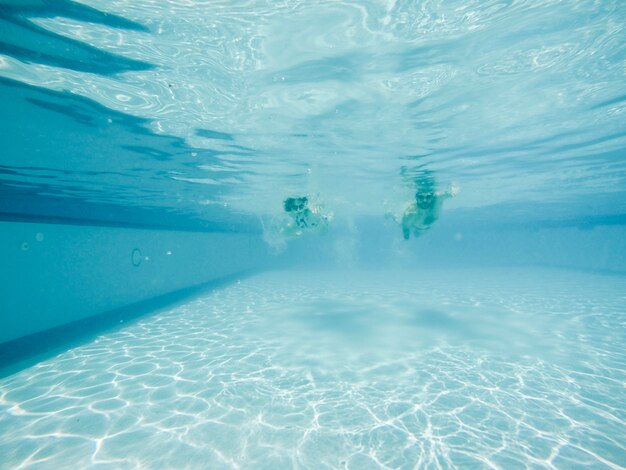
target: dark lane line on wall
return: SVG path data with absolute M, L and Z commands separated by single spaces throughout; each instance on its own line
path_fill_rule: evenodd
M 66 351 L 91 341 L 101 334 L 125 327 L 150 314 L 154 314 L 167 308 L 201 294 L 206 293 L 255 274 L 259 270 L 248 270 L 211 281 L 182 289 L 83 319 L 50 329 L 0 344 L 0 378 L 5 377 Z M 5 314 L 19 314 L 19 312 L 5 312 Z

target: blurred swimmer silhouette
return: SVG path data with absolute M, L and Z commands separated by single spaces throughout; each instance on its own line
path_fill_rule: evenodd
M 401 225 L 404 239 L 408 240 L 412 231 L 414 237 L 418 237 L 426 232 L 439 217 L 442 209 L 443 203 L 446 199 L 456 196 L 459 190 L 456 184 L 452 183 L 446 191 L 436 191 L 435 186 L 434 178 L 428 176 L 414 179 L 416 186 L 415 201 L 408 204 L 401 216 L 392 216 L 397 223 Z
M 290 236 L 299 236 L 305 233 L 315 233 L 322 234 L 326 232 L 333 217 L 332 212 L 323 214 L 321 205 L 309 205 L 309 200 L 307 196 L 302 196 L 298 197 L 289 197 L 283 201 L 284 211 L 291 216 L 281 231 L 284 234 Z

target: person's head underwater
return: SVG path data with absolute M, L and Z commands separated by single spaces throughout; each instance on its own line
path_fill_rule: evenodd
M 415 195 L 415 200 L 418 207 L 425 210 L 430 208 L 435 203 L 436 199 L 435 182 L 431 174 L 424 174 L 416 178 L 415 181 L 416 190 Z
M 431 191 L 427 192 L 417 192 L 415 196 L 417 206 L 423 209 L 427 209 L 431 207 L 435 201 L 435 193 Z
M 299 236 L 306 232 L 322 234 L 326 231 L 333 215 L 332 212 L 326 214 L 320 205 L 314 202 L 309 205 L 310 201 L 308 196 L 287 197 L 283 202 L 283 206 L 285 213 L 289 215 L 285 222 L 285 226 L 282 232 L 289 235 Z
M 303 211 L 307 208 L 308 202 L 308 197 L 290 197 L 285 199 L 283 203 L 285 212 L 298 212 Z

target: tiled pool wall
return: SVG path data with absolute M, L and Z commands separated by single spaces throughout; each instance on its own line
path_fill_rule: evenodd
M 506 230 L 458 224 L 452 216 L 438 224 L 420 240 L 403 241 L 397 232 L 399 227 L 370 219 L 334 227 L 334 231 L 323 237 L 309 236 L 294 240 L 277 249 L 267 245 L 260 233 L 216 233 L 40 223 L 0 222 L 0 274 L 0 349 L 11 341 L 160 296 L 253 270 L 277 268 L 404 269 L 429 269 L 433 267 L 543 266 L 600 271 L 621 275 L 626 274 L 626 226 L 617 224 L 588 227 L 552 227 Z
M 351 269 L 422 269 L 468 267 L 474 268 L 524 266 L 536 266 L 594 271 L 611 274 L 626 275 L 626 225 L 618 223 L 607 223 L 595 225 L 567 224 L 504 225 L 475 223 L 459 220 L 451 212 L 419 239 L 403 240 L 398 226 L 393 223 L 375 218 L 365 218 L 348 225 L 337 227 L 332 236 L 321 238 L 304 238 L 293 241 L 282 255 L 283 264 L 296 261 L 301 268 L 330 266 Z
M 5 342 L 188 287 L 202 284 L 242 272 L 259 268 L 266 262 L 265 247 L 259 234 L 185 232 L 128 228 L 12 222 L 0 222 L 0 250 L 2 281 L 0 285 L 0 344 Z

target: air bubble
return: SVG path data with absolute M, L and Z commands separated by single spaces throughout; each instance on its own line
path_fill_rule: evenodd
M 44 234 L 40 232 L 38 232 L 35 237 L 35 238 L 37 242 L 42 242 L 44 239 Z
M 26 242 L 22 242 L 21 246 L 21 250 L 23 251 L 27 251 L 29 248 L 29 244 Z
M 141 251 L 137 248 L 134 248 L 131 254 L 131 261 L 134 267 L 135 265 L 136 267 L 140 265 L 142 261 L 142 255 Z

